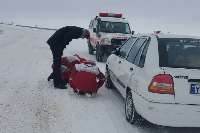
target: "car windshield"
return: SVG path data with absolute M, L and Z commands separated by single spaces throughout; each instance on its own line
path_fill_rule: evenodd
M 181 38 L 160 38 L 158 39 L 159 45 L 158 44 L 159 54 L 159 63 L 161 67 L 170 67 L 194 69 L 199 69 L 200 67 L 200 39 Z
M 100 28 L 99 26 L 100 32 L 113 33 L 118 33 L 129 34 L 131 33 L 130 28 L 128 23 L 119 22 L 115 22 L 101 21 L 100 24 Z

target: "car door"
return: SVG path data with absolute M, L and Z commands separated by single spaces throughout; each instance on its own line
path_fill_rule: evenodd
M 116 62 L 115 67 L 116 65 L 115 75 L 116 79 L 115 77 L 116 84 L 115 85 L 118 89 L 119 91 L 122 95 L 123 97 L 124 93 L 124 86 L 125 88 L 124 84 L 125 86 L 124 80 L 123 82 L 120 78 L 123 74 L 126 68 L 124 67 L 126 67 L 124 63 L 129 52 L 134 43 L 135 43 L 137 39 L 136 37 L 132 37 L 121 47 L 120 47 L 118 56 L 116 61 L 114 62 Z
M 143 69 L 146 57 L 146 54 L 149 46 L 150 40 L 150 38 L 148 37 L 141 37 L 143 38 L 139 38 L 141 39 L 140 46 L 140 47 L 136 53 L 134 51 L 130 51 L 130 56 L 133 52 L 134 54 L 132 55 L 136 57 L 132 58 L 127 58 L 128 61 L 132 64 L 133 64 L 132 67 L 134 68 L 132 73 L 130 73 L 128 82 L 128 87 L 134 91 L 134 92 L 138 92 L 137 88 L 138 89 L 140 89 L 141 85 L 144 85 L 145 83 L 145 77 L 146 79 L 145 71 Z
M 141 37 L 143 38 L 138 38 L 131 48 L 126 58 L 127 59 L 125 59 L 120 63 L 119 68 L 119 72 L 120 74 L 118 76 L 119 79 L 118 79 L 121 83 L 121 88 L 120 88 L 121 90 L 120 91 L 125 98 L 126 94 L 126 89 L 130 81 L 130 77 L 135 74 L 136 68 L 137 70 L 137 65 L 134 64 L 134 62 L 140 50 L 141 49 L 143 48 L 145 43 L 147 40 L 148 39 Z
M 123 62 L 123 60 L 127 57 L 128 53 L 131 48 L 132 44 L 134 43 L 136 39 L 135 37 L 132 37 L 129 39 L 118 49 L 116 54 L 112 54 L 108 59 L 107 64 L 109 69 L 110 77 L 116 87 L 119 89 L 121 88 L 121 83 L 118 79 L 118 78 L 121 73 L 119 70 L 119 65 L 120 67 L 121 62 Z

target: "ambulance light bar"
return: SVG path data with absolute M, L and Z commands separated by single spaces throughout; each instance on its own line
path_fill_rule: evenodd
M 102 17 L 111 17 L 122 18 L 122 14 L 108 13 L 99 13 L 99 16 Z

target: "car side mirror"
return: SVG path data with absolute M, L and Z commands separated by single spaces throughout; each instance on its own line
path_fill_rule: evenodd
M 132 31 L 131 34 L 134 35 L 135 31 Z
M 93 28 L 93 32 L 95 32 L 96 34 L 97 30 L 96 28 L 95 28 Z

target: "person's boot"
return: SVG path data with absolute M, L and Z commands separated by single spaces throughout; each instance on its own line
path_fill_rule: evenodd
M 54 75 L 53 72 L 52 72 L 47 79 L 49 81 L 52 79 L 54 79 Z
M 54 84 L 54 88 L 64 89 L 68 89 L 67 88 L 64 83 L 63 83 L 61 79 L 53 77 L 55 78 L 53 80 Z
M 63 89 L 67 89 L 67 87 L 63 84 L 59 83 L 61 84 L 54 85 L 54 88 Z
M 55 78 L 54 78 L 53 82 L 54 80 L 54 88 L 65 89 L 67 89 L 67 87 L 66 87 L 64 82 L 62 82 L 62 80 L 58 78 L 59 79 Z

